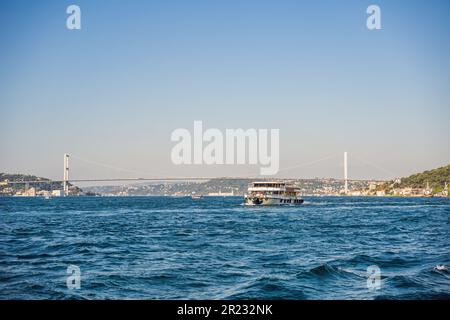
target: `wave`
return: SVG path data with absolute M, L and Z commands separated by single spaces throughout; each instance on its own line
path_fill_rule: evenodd
M 450 300 L 450 293 L 448 292 L 430 292 L 426 291 L 424 292 L 418 292 L 402 294 L 392 295 L 379 295 L 374 298 L 376 300 Z
M 300 300 L 308 299 L 304 289 L 303 291 L 300 285 L 293 285 L 289 281 L 270 276 L 261 276 L 242 285 L 235 286 L 225 291 L 225 295 L 221 295 L 220 299 L 240 300 L 253 299 L 280 299 L 287 300 L 291 299 Z
M 361 274 L 350 269 L 346 268 L 339 267 L 328 263 L 325 263 L 320 265 L 297 273 L 297 278 L 308 277 L 323 280 L 327 278 L 331 279 L 334 278 L 348 278 L 359 279 L 362 277 Z

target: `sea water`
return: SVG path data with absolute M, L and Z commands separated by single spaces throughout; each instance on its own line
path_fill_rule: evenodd
M 300 206 L 264 207 L 244 206 L 242 197 L 207 197 L 196 201 L 188 197 L 97 197 L 35 198 L 1 197 L 0 202 L 0 299 L 450 299 L 450 199 L 426 198 L 350 197 L 310 197 Z M 79 267 L 79 290 L 68 287 L 68 266 Z M 378 286 L 371 286 L 370 266 L 379 268 Z

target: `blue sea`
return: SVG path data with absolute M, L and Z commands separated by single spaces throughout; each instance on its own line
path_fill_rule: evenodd
M 35 198 L 2 197 L 0 201 L 0 299 L 450 299 L 450 199 L 418 198 L 310 197 L 300 206 L 274 207 L 243 207 L 241 197 L 209 197 L 199 200 L 183 197 L 74 197 L 45 199 Z M 71 264 L 80 268 L 80 289 L 69 289 L 67 285 L 67 269 Z M 368 279 L 368 266 L 379 268 L 376 280 Z

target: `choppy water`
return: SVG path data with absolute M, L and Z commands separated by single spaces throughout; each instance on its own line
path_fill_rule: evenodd
M 437 265 L 450 266 L 450 199 L 368 198 L 307 198 L 305 205 L 289 207 L 249 207 L 241 205 L 242 198 L 206 198 L 201 200 L 167 197 L 115 198 L 0 198 L 0 299 L 248 299 L 381 299 L 450 299 L 450 270 L 435 270 Z M 81 270 L 81 289 L 68 290 L 66 283 L 68 265 L 78 265 Z M 372 290 L 367 289 L 367 268 L 375 264 L 381 269 L 381 289 Z

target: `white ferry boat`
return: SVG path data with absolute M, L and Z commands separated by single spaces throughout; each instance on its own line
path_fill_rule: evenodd
M 303 203 L 304 201 L 301 197 L 300 193 L 300 189 L 293 185 L 285 182 L 277 181 L 263 181 L 261 182 L 254 182 L 250 185 L 248 189 L 248 193 L 244 196 L 245 204 L 248 205 L 280 205 L 291 204 L 298 205 Z

